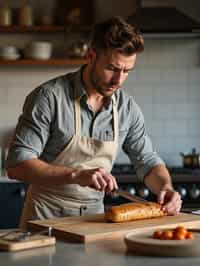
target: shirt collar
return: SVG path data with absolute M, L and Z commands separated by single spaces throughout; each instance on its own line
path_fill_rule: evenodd
M 83 97 L 85 98 L 87 96 L 84 86 L 82 78 L 83 70 L 86 65 L 82 66 L 77 72 L 76 71 L 74 76 L 73 79 L 74 86 L 75 92 L 75 98 L 81 99 Z

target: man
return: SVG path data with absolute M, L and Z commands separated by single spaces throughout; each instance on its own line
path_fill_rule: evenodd
M 100 213 L 104 211 L 103 201 L 104 193 L 109 193 L 118 188 L 115 177 L 110 174 L 119 147 L 122 147 L 134 165 L 138 176 L 158 197 L 158 202 L 162 204 L 164 210 L 173 215 L 179 213 L 181 206 L 181 199 L 179 194 L 173 190 L 170 176 L 163 162 L 152 148 L 152 144 L 145 130 L 143 116 L 138 106 L 130 96 L 126 95 L 121 86 L 135 66 L 136 54 L 143 51 L 143 38 L 135 29 L 119 17 L 115 17 L 95 26 L 91 42 L 87 55 L 88 63 L 76 72 L 65 75 L 46 82 L 34 90 L 26 99 L 21 117 L 20 117 L 10 149 L 7 162 L 7 170 L 10 178 L 15 178 L 30 184 L 25 202 L 21 221 L 23 226 L 28 219 L 40 219 L 64 216 L 81 215 L 87 213 Z

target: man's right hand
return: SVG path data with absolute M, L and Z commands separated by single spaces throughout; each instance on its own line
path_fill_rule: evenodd
M 82 169 L 78 170 L 73 172 L 72 177 L 74 180 L 74 182 L 82 186 L 87 186 L 95 189 L 99 191 L 110 192 L 118 188 L 117 182 L 114 176 L 109 173 L 103 168 L 96 168 L 94 169 L 86 169 L 88 170 Z

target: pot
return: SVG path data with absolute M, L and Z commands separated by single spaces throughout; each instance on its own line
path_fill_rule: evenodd
M 180 153 L 181 157 L 182 155 L 183 160 L 183 164 L 185 168 L 196 168 L 200 167 L 200 157 L 199 153 L 196 153 L 196 149 L 194 148 L 193 147 L 192 152 L 191 154 L 187 154 L 185 155 L 184 153 Z

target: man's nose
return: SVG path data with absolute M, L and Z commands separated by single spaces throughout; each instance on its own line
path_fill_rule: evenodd
M 123 76 L 123 73 L 120 71 L 119 71 L 115 73 L 113 77 L 113 79 L 112 79 L 115 84 L 120 84 Z

